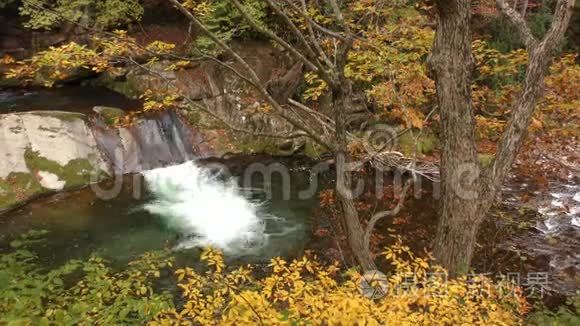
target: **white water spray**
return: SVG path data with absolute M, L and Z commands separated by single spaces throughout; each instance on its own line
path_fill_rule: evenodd
M 268 237 L 265 233 L 265 221 L 266 215 L 260 213 L 260 203 L 252 202 L 245 198 L 234 180 L 219 180 L 217 176 L 208 169 L 197 166 L 193 161 L 182 164 L 143 172 L 148 188 L 155 197 L 154 201 L 144 206 L 146 210 L 163 218 L 167 226 L 179 232 L 185 239 L 180 242 L 176 249 L 188 248 L 200 246 L 212 246 L 223 250 L 227 253 L 236 254 L 252 253 L 266 245 Z

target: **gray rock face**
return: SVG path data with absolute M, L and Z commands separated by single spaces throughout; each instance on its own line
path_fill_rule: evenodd
M 56 111 L 43 111 L 31 113 L 17 113 L 0 115 L 0 210 L 11 206 L 41 193 L 79 186 L 99 179 L 111 173 L 105 160 L 98 148 L 97 143 L 90 128 L 87 123 L 86 116 L 82 114 Z
M 121 127 L 111 128 L 98 119 L 93 122 L 93 131 L 100 150 L 106 157 L 112 171 L 116 174 L 134 173 L 167 165 L 172 163 L 183 162 L 197 158 L 211 156 L 211 151 L 202 134 L 194 129 L 188 127 L 174 111 L 168 111 L 149 118 L 143 118 L 128 127 Z
M 26 161 L 26 153 L 29 152 L 53 162 L 61 166 L 65 166 L 74 160 L 90 160 L 91 166 L 96 170 L 108 171 L 106 165 L 99 151 L 91 130 L 86 122 L 86 116 L 74 113 L 54 111 L 48 112 L 20 113 L 0 115 L 0 178 L 5 178 L 11 173 L 18 172 L 29 173 L 30 169 Z
M 39 112 L 17 113 L 0 115 L 0 211 L 6 209 L 40 194 L 82 186 L 116 174 L 132 173 L 211 155 L 211 151 L 200 133 L 188 127 L 175 112 L 166 112 L 137 121 L 131 127 L 116 127 L 106 123 L 104 116 L 89 117 L 83 114 L 57 111 L 43 111 Z

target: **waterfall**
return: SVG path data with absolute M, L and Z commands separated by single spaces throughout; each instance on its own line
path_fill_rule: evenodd
M 141 172 L 144 176 L 148 189 L 155 198 L 144 206 L 145 210 L 160 217 L 166 226 L 174 230 L 182 235 L 181 242 L 177 245 L 176 249 L 204 246 L 210 246 L 221 249 L 228 254 L 248 254 L 255 253 L 267 243 L 268 237 L 265 231 L 265 219 L 272 218 L 261 212 L 261 203 L 248 200 L 238 186 L 235 179 L 224 180 L 207 168 L 201 167 L 192 161 L 182 164 Z
M 171 164 L 176 164 L 191 160 L 211 156 L 212 151 L 205 139 L 202 132 L 186 124 L 176 111 L 165 111 L 158 114 L 140 118 L 129 126 L 119 126 L 112 128 L 99 118 L 92 120 L 92 130 L 100 151 L 107 159 L 111 166 L 111 170 L 118 174 L 135 173 Z

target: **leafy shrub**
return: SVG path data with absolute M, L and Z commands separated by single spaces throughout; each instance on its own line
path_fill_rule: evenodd
M 143 9 L 138 0 L 60 0 L 56 1 L 46 0 L 22 0 L 22 4 L 19 8 L 21 15 L 29 19 L 24 25 L 29 28 L 34 29 L 52 29 L 62 23 L 81 23 L 88 26 L 101 29 L 106 29 L 140 20 L 143 14 Z
M 523 48 L 524 45 L 520 39 L 519 35 L 515 26 L 513 26 L 509 20 L 502 15 L 494 17 L 489 24 L 490 32 L 492 38 L 490 43 L 493 48 L 501 52 L 507 52 Z
M 530 325 L 535 325 L 542 326 L 546 325 L 555 326 L 574 326 L 580 324 L 580 294 L 568 301 L 568 306 L 560 306 L 557 311 L 551 311 L 545 308 L 531 315 L 528 321 Z
M 244 18 L 241 12 L 229 0 L 215 0 L 211 1 L 203 0 L 198 2 L 194 1 L 189 1 L 185 3 L 186 7 L 190 8 L 200 19 L 205 26 L 219 37 L 223 41 L 227 43 L 236 38 L 248 39 L 256 37 L 257 35 L 250 25 Z M 267 11 L 266 13 L 267 5 L 264 0 L 247 0 L 242 2 L 246 12 L 260 24 L 266 25 Z M 194 46 L 194 50 L 205 52 L 216 52 L 216 45 L 208 36 L 202 35 L 197 38 Z
M 49 47 L 49 49 L 40 52 L 25 62 L 19 62 L 17 66 L 12 68 L 6 75 L 9 78 L 17 78 L 27 82 L 34 80 L 41 82 L 48 87 L 54 86 L 55 81 L 66 80 L 69 76 L 73 76 L 82 68 L 88 68 L 89 63 L 94 64 L 93 71 L 102 71 L 108 62 L 99 59 L 98 53 L 84 45 L 80 45 L 74 42 L 58 47 Z
M 507 283 L 494 283 L 485 278 L 447 280 L 445 271 L 414 255 L 399 241 L 383 253 L 395 270 L 384 278 L 368 278 L 367 290 L 386 289 L 373 297 L 366 296 L 360 291 L 361 275 L 352 269 L 342 274 L 337 264 L 323 265 L 314 258 L 305 257 L 288 262 L 280 258 L 272 259 L 268 269 L 255 273 L 259 266 L 227 267 L 220 251 L 205 249 L 201 256 L 205 271 L 186 267 L 175 270 L 177 285 L 182 291 L 176 307 L 173 303 L 174 298 L 168 292 L 157 293 L 156 281 L 166 269 L 172 267 L 172 260 L 167 258 L 166 252 L 147 253 L 121 270 L 115 272 L 102 258 L 92 257 L 86 261 L 72 261 L 51 270 L 41 269 L 36 255 L 27 248 L 32 244 L 42 240 L 44 232 L 30 232 L 12 243 L 13 250 L 0 256 L 0 324 L 80 324 L 92 325 L 135 324 L 167 325 L 182 324 L 301 324 L 450 324 L 515 325 L 521 322 L 521 314 L 527 310 L 527 303 L 515 288 L 516 295 L 505 295 L 505 290 L 515 290 Z M 414 285 L 407 288 L 410 277 Z
M 123 271 L 113 271 L 102 258 L 92 257 L 86 261 L 73 260 L 57 268 L 48 271 L 40 267 L 37 261 L 39 257 L 28 249 L 31 244 L 42 241 L 43 232 L 33 231 L 26 234 L 20 239 L 12 242 L 13 251 L 0 256 L 0 324 L 9 325 L 70 325 L 75 324 L 86 325 L 141 324 L 153 318 L 158 312 L 172 307 L 171 296 L 167 293 L 156 294 L 152 285 L 154 280 L 160 276 L 160 269 L 171 265 L 171 260 L 167 259 L 164 252 L 149 253 L 129 264 Z
M 388 288 L 380 296 L 368 297 L 360 292 L 361 275 L 353 270 L 341 275 L 337 265 L 323 265 L 307 257 L 289 262 L 279 258 L 273 259 L 269 265 L 271 271 L 264 277 L 256 279 L 252 277 L 252 267 L 246 266 L 231 270 L 227 269 L 220 252 L 207 248 L 201 256 L 209 269 L 201 273 L 191 268 L 178 269 L 176 273 L 185 304 L 181 309 L 171 309 L 162 313 L 153 320 L 152 325 L 187 324 L 211 324 L 238 325 L 269 324 L 308 325 L 312 324 L 343 325 L 360 324 L 367 325 L 412 324 L 429 325 L 436 324 L 459 325 L 516 325 L 521 323 L 520 311 L 525 311 L 527 304 L 517 291 L 515 296 L 502 295 L 505 284 L 493 284 L 486 278 L 446 280 L 446 272 L 435 266 L 430 266 L 429 261 L 415 256 L 399 242 L 383 253 L 396 270 L 384 279 L 378 278 L 369 279 L 371 288 Z M 418 287 L 405 288 L 410 276 Z
M 355 89 L 363 90 L 378 109 L 376 113 L 379 120 L 384 120 L 411 128 L 422 129 L 424 122 L 426 109 L 434 92 L 434 83 L 427 75 L 427 70 L 424 64 L 432 46 L 434 34 L 433 30 L 425 25 L 428 19 L 406 1 L 385 2 L 385 1 L 370 0 L 368 1 L 353 1 L 345 11 L 347 18 L 352 24 L 351 28 L 364 37 L 355 41 L 344 74 L 354 82 Z M 307 87 L 303 94 L 305 100 L 316 100 L 327 91 L 327 85 L 313 73 L 307 73 L 306 78 Z M 358 23 L 365 20 L 373 21 L 365 24 Z M 312 19 L 318 19 L 316 15 Z
M 523 48 L 524 46 L 516 29 L 510 21 L 502 15 L 499 15 L 491 20 L 489 27 L 491 38 L 490 43 L 491 47 L 501 52 L 508 52 Z M 547 31 L 552 21 L 553 15 L 552 11 L 554 0 L 541 0 L 538 11 L 528 14 L 525 19 L 528 21 L 528 25 L 532 33 L 536 38 L 541 39 Z

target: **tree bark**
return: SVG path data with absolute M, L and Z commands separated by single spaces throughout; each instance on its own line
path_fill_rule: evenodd
M 342 211 L 342 215 L 347 234 L 348 243 L 357 261 L 365 272 L 377 269 L 371 254 L 365 243 L 365 231 L 360 223 L 358 212 L 355 205 L 352 189 L 352 183 L 351 170 L 348 165 L 350 160 L 347 150 L 348 141 L 346 131 L 346 113 L 352 97 L 352 89 L 349 81 L 342 77 L 341 80 L 332 91 L 333 101 L 333 106 L 336 124 L 336 134 L 337 142 L 335 151 L 336 167 L 336 195 Z
M 347 163 L 346 156 L 342 153 L 337 153 L 336 158 L 336 169 L 337 173 L 336 188 L 337 199 L 341 208 L 344 225 L 346 228 L 348 244 L 363 271 L 371 271 L 377 269 L 370 252 L 365 243 L 365 231 L 360 223 L 359 216 L 350 188 L 351 178 L 346 167 Z
M 471 74 L 473 67 L 471 47 L 470 14 L 471 0 L 436 0 L 438 23 L 434 45 L 429 64 L 435 79 L 442 126 L 441 180 L 442 197 L 440 204 L 438 228 L 434 244 L 434 255 L 438 263 L 447 269 L 452 276 L 467 272 L 470 265 L 478 230 L 501 188 L 502 183 L 522 145 L 538 99 L 541 95 L 541 91 L 546 71 L 551 60 L 553 50 L 563 38 L 571 16 L 574 0 L 558 0 L 551 28 L 540 43 L 534 38 L 521 15 L 506 4 L 504 0 L 497 0 L 498 6 L 514 24 L 529 50 L 529 60 L 522 92 L 513 110 L 499 146 L 492 168 L 482 171 L 478 161 L 474 134 L 475 122 L 471 99 Z
M 479 210 L 481 199 L 479 183 L 479 165 L 475 143 L 474 125 L 475 121 L 471 98 L 471 76 L 474 64 L 472 59 L 470 22 L 471 18 L 471 1 L 451 0 L 437 0 L 438 24 L 433 50 L 429 63 L 435 77 L 442 127 L 441 180 L 442 196 L 439 211 L 439 222 L 434 245 L 434 253 L 438 263 L 444 266 L 453 274 L 465 271 L 470 264 L 475 235 L 484 215 Z
M 523 5 L 520 11 L 521 16 L 524 17 L 526 16 L 528 5 L 528 0 L 524 0 L 523 3 Z

